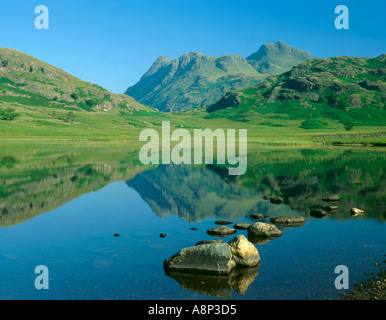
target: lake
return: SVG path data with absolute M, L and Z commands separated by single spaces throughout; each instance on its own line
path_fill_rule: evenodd
M 248 151 L 248 170 L 243 176 L 228 176 L 226 166 L 209 165 L 205 166 L 173 165 L 143 166 L 138 159 L 138 152 L 135 145 L 117 143 L 105 146 L 102 142 L 58 144 L 54 142 L 28 143 L 9 142 L 0 144 L 0 299 L 244 299 L 248 300 L 261 299 L 338 299 L 342 291 L 335 288 L 335 268 L 340 265 L 348 266 L 350 286 L 369 277 L 363 273 L 377 272 L 375 264 L 384 260 L 386 239 L 385 227 L 386 207 L 386 152 L 380 148 L 266 146 L 252 145 Z M 261 258 L 260 267 L 239 271 L 229 276 L 165 275 L 163 261 L 183 248 L 192 246 L 201 240 L 217 239 L 205 233 L 220 219 L 252 223 L 256 221 L 249 216 L 253 213 L 262 213 L 268 217 L 258 221 L 269 222 L 271 217 L 302 215 L 306 220 L 304 225 L 297 227 L 278 227 L 284 232 L 282 236 L 267 242 L 255 243 Z M 311 217 L 309 210 L 329 205 L 321 199 L 332 194 L 339 194 L 338 210 L 329 212 L 322 218 Z M 33 272 L 38 265 L 48 266 L 49 274 L 49 290 L 37 290 L 34 285 L 37 275 Z M 285 202 L 278 206 L 263 198 L 268 195 L 283 197 Z M 352 207 L 363 208 L 365 215 L 354 217 L 349 213 Z M 229 241 L 237 234 L 248 235 L 246 230 L 238 230 L 236 234 L 221 240 Z

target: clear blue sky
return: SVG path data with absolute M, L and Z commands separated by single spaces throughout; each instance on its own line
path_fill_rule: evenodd
M 3 0 L 1 5 L 0 22 L 0 46 L 19 50 L 58 67 L 84 80 L 98 84 L 115 93 L 123 93 L 127 87 L 136 83 L 158 56 L 163 55 L 173 59 L 189 51 L 197 51 L 207 55 L 218 56 L 228 54 L 238 54 L 245 57 L 254 52 L 263 44 L 282 41 L 290 45 L 309 52 L 316 57 L 326 57 L 344 55 L 374 57 L 386 52 L 386 1 L 382 0 L 322 0 L 293 1 L 285 0 L 270 1 L 250 0 L 109 0 Z M 347 5 L 350 13 L 350 30 L 338 30 L 334 28 L 335 7 L 341 4 Z M 36 5 L 47 5 L 50 12 L 50 30 L 36 30 L 33 24 L 37 16 L 34 12 Z

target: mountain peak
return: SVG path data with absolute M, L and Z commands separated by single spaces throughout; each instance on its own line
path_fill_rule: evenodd
M 294 65 L 297 65 L 305 61 L 313 58 L 313 56 L 307 52 L 290 46 L 285 43 L 281 41 L 276 41 L 278 42 L 265 44 L 260 47 L 259 50 L 247 57 L 247 61 L 261 73 L 269 74 L 271 75 L 275 74 L 279 74 L 290 70 Z

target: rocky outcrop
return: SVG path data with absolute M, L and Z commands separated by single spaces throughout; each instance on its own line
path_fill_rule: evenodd
M 212 112 L 217 110 L 229 108 L 233 108 L 238 106 L 241 104 L 240 93 L 236 92 L 228 92 L 216 103 L 206 108 L 208 112 Z

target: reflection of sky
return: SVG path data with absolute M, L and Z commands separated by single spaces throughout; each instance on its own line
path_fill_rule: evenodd
M 0 299 L 53 299 L 57 298 L 72 299 L 182 299 L 186 298 L 201 299 L 207 297 L 180 288 L 178 283 L 164 275 L 162 264 L 164 259 L 179 251 L 182 247 L 193 246 L 198 240 L 212 239 L 205 231 L 214 226 L 215 219 L 207 219 L 199 223 L 188 223 L 172 215 L 160 220 L 137 193 L 123 182 L 116 182 L 98 191 L 84 195 L 52 211 L 13 227 L 0 229 Z M 374 263 L 383 260 L 385 245 L 384 224 L 371 220 L 355 219 L 337 222 L 331 219 L 312 219 L 304 226 L 285 230 L 283 236 L 258 247 L 261 257 L 259 275 L 243 297 L 234 291 L 233 298 L 260 299 L 334 298 L 337 292 L 334 286 L 334 270 L 337 265 L 347 265 L 350 271 L 350 282 L 363 279 L 363 272 L 374 272 Z M 34 288 L 34 268 L 41 264 L 46 265 L 50 272 L 50 290 L 39 291 Z M 161 239 L 158 235 L 164 231 L 168 237 Z M 251 222 L 248 217 L 234 222 L 242 221 Z M 120 238 L 113 237 L 114 233 L 120 233 Z M 188 230 L 192 227 L 198 227 L 198 231 Z M 237 233 L 246 235 L 246 230 Z

